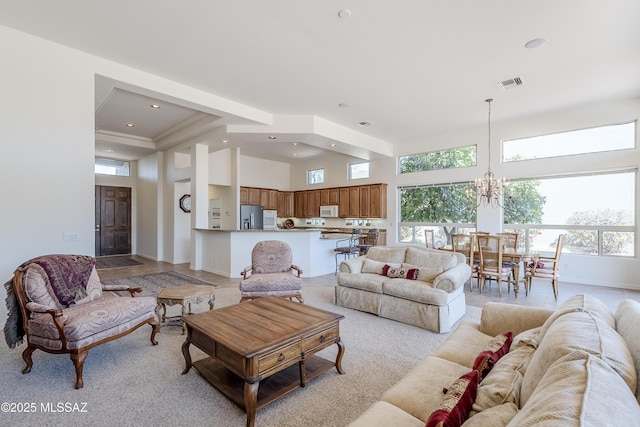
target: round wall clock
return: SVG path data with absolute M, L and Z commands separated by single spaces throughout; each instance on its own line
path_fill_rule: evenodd
M 190 194 L 184 194 L 179 200 L 179 205 L 180 209 L 187 213 L 191 213 L 191 198 Z

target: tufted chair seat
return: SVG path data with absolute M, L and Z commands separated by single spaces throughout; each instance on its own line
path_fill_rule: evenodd
M 267 296 L 277 296 L 290 299 L 297 299 L 300 303 L 304 302 L 301 292 L 302 284 L 301 274 L 302 270 L 297 266 L 292 264 L 292 255 L 291 248 L 286 242 L 274 240 L 260 241 L 255 245 L 252 251 L 252 265 L 245 268 L 241 273 L 243 278 L 239 286 L 242 296 L 240 302 Z
M 151 341 L 156 346 L 155 334 L 158 330 L 158 323 L 154 315 L 156 304 L 155 297 L 133 297 L 142 289 L 123 286 L 102 286 L 95 266 L 95 259 L 87 256 L 69 255 L 45 255 L 25 262 L 14 272 L 13 289 L 19 312 L 16 328 L 27 337 L 27 346 L 22 355 L 27 365 L 22 373 L 29 373 L 33 364 L 31 355 L 37 348 L 49 353 L 69 353 L 76 370 L 76 388 L 83 388 L 82 370 L 89 349 L 128 334 L 146 323 L 152 326 Z M 102 297 L 104 291 L 129 291 L 130 297 Z

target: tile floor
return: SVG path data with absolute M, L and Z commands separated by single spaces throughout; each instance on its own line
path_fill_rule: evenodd
M 501 302 L 546 308 L 553 308 L 571 296 L 577 294 L 588 294 L 597 297 L 614 310 L 620 301 L 628 298 L 640 301 L 640 290 L 636 290 L 587 285 L 583 285 L 560 281 L 558 301 L 554 300 L 550 280 L 534 280 L 531 291 L 526 297 L 522 284 L 517 299 L 512 289 L 508 295 L 504 284 L 501 298 L 496 284 L 486 285 L 481 295 L 474 281 L 473 291 L 469 291 L 469 285 L 465 284 L 465 296 L 467 305 L 482 307 L 488 301 Z M 228 278 L 208 272 L 191 270 L 188 264 L 174 264 L 153 261 L 139 256 L 133 256 L 137 260 L 143 262 L 143 265 L 99 270 L 99 274 L 102 279 L 127 277 L 166 271 L 174 271 L 212 283 L 219 287 L 237 287 L 239 283 L 239 278 Z M 335 276 L 331 274 L 310 278 L 305 278 L 303 273 L 304 286 L 335 286 Z

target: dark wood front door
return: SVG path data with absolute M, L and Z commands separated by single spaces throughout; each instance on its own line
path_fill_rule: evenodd
M 96 186 L 95 195 L 96 200 L 95 205 L 96 226 L 95 233 L 95 255 L 98 256 L 124 254 L 131 254 L 131 188 L 125 187 Z

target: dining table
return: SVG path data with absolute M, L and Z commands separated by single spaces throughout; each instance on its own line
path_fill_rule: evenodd
M 520 275 L 520 268 L 521 262 L 526 268 L 526 263 L 535 262 L 540 255 L 538 252 L 528 252 L 524 249 L 504 248 L 502 256 L 504 261 L 510 262 L 514 263 L 513 269 L 514 271 L 514 275 L 517 279 L 514 284 L 514 289 L 515 297 L 517 297 L 519 291 Z M 452 245 L 445 245 L 438 248 L 439 250 L 453 251 Z M 463 253 L 468 259 L 469 255 L 469 251 L 459 250 L 456 252 Z

